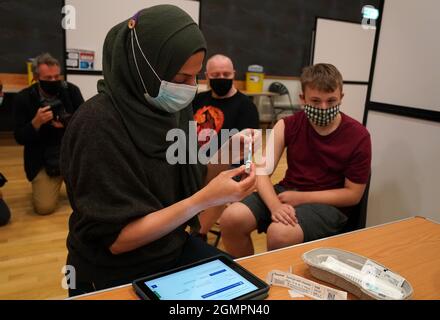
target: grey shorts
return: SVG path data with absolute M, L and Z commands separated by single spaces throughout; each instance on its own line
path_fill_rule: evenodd
M 323 204 L 306 204 L 295 207 L 296 215 L 299 224 L 304 234 L 304 242 L 306 242 L 335 235 L 341 232 L 347 222 L 347 216 L 335 207 Z M 255 192 L 241 201 L 244 204 L 249 208 L 255 217 L 257 224 L 258 233 L 266 232 L 269 226 L 272 222 L 271 213 L 257 192 Z M 279 185 L 275 185 L 274 188 L 276 193 L 278 194 L 289 190 Z

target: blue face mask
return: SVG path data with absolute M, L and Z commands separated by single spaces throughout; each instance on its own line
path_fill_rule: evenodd
M 161 110 L 170 113 L 175 113 L 187 107 L 193 100 L 197 92 L 197 85 L 191 86 L 192 85 L 178 84 L 162 80 L 161 80 L 149 62 L 142 50 L 139 44 L 135 28 L 131 29 L 131 41 L 133 54 L 135 65 L 143 87 L 145 91 L 144 96 L 148 103 Z M 134 47 L 134 39 L 135 39 L 138 47 L 144 59 L 160 82 L 161 84 L 157 97 L 151 97 L 147 90 L 139 69 L 136 58 Z

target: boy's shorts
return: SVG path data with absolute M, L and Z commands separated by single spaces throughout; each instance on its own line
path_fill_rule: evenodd
M 348 217 L 335 207 L 323 204 L 306 204 L 295 207 L 296 216 L 299 224 L 304 234 L 304 242 L 306 242 L 335 235 L 341 232 L 347 222 Z M 271 218 L 271 213 L 257 192 L 254 193 L 242 200 L 241 202 L 249 208 L 255 217 L 257 224 L 258 233 L 266 232 L 270 224 L 273 222 Z M 276 184 L 274 188 L 277 194 L 290 190 Z

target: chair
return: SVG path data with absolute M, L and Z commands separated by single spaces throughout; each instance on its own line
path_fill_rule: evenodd
M 216 222 L 214 226 L 214 227 L 209 230 L 209 233 L 211 233 L 215 235 L 216 237 L 214 244 L 215 247 L 217 247 L 219 243 L 221 237 L 221 233 L 220 226 L 218 222 Z M 215 229 L 212 229 L 214 228 L 215 226 Z
M 287 88 L 283 83 L 279 82 L 272 82 L 269 87 L 269 92 L 276 93 L 279 97 L 287 95 L 290 104 L 275 104 L 274 97 L 270 97 L 272 112 L 271 128 L 275 123 L 278 119 L 278 116 L 282 113 L 291 110 L 292 114 L 296 112 L 301 110 L 301 105 L 297 104 L 293 104 L 290 94 Z
M 351 232 L 356 230 L 365 228 L 366 224 L 367 212 L 368 199 L 371 175 L 368 181 L 363 195 L 359 203 L 355 206 L 350 214 L 346 225 L 341 233 Z
M 214 246 L 217 247 L 220 241 L 221 237 L 221 231 L 219 221 L 218 219 L 208 232 L 209 233 L 213 234 L 215 237 Z M 224 206 L 228 206 L 232 203 L 228 203 Z

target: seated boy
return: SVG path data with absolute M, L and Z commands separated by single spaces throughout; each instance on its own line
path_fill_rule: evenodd
M 258 192 L 251 195 L 240 202 L 232 204 L 223 212 L 220 222 L 223 242 L 227 251 L 237 257 L 252 255 L 254 250 L 250 235 L 253 230 L 267 233 L 267 249 L 271 250 L 334 235 L 342 231 L 352 208 L 358 203 L 362 197 L 370 175 L 371 155 L 371 142 L 369 133 L 360 123 L 339 111 L 343 95 L 343 80 L 341 74 L 332 64 L 318 64 L 304 69 L 301 79 L 302 88 L 301 101 L 304 105 L 304 110 L 279 121 L 273 129 L 274 154 L 266 155 L 266 161 L 272 161 L 271 171 L 257 177 Z M 269 175 L 277 165 L 286 147 L 288 167 L 284 179 L 273 187 Z

